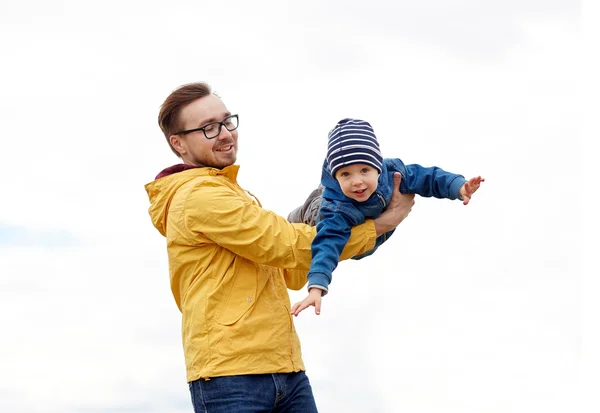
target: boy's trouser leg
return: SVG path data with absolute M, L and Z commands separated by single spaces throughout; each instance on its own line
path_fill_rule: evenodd
M 306 200 L 303 205 L 293 210 L 288 216 L 288 221 L 294 223 L 304 223 L 315 227 L 318 218 L 320 205 L 321 205 L 322 195 L 324 187 L 320 185 L 316 190 L 312 191 Z

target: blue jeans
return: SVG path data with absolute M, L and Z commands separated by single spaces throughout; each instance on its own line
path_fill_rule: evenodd
M 286 373 L 214 377 L 209 380 L 200 379 L 188 383 L 195 413 L 317 413 L 316 405 L 308 378 L 304 372 Z

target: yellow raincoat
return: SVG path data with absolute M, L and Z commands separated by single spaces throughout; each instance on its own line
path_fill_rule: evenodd
M 260 207 L 259 202 L 240 187 L 236 180 L 239 166 L 233 165 L 221 170 L 203 167 L 189 169 L 160 178 L 145 186 L 151 204 L 149 211 L 153 224 L 167 241 L 171 289 L 177 305 L 182 313 L 182 336 L 188 382 L 201 378 L 231 375 L 294 372 L 304 370 L 299 341 L 290 312 L 290 302 L 287 288 L 298 290 L 306 284 L 311 258 L 311 242 L 315 235 L 315 228 L 302 224 L 291 224 L 281 217 Z M 355 227 L 341 259 L 362 253 L 374 247 L 376 236 L 373 220 Z

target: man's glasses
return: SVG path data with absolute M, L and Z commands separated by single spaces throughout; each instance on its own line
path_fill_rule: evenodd
M 194 132 L 198 131 L 202 131 L 207 139 L 212 139 L 217 137 L 221 132 L 222 125 L 229 131 L 232 131 L 238 128 L 239 124 L 238 114 L 227 116 L 223 121 L 217 122 L 213 122 L 206 125 L 202 127 L 193 129 L 186 130 L 175 133 L 175 135 L 185 135 Z

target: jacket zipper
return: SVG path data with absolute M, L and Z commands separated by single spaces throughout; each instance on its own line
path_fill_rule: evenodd
M 383 204 L 383 205 L 384 210 L 387 206 L 385 199 L 381 194 L 376 192 L 376 194 L 382 202 Z
M 382 202 L 383 204 L 383 209 L 385 209 L 387 205 L 385 199 L 380 193 L 376 192 L 377 195 Z M 385 234 L 382 234 L 384 242 L 387 240 L 387 233 L 383 233 Z

